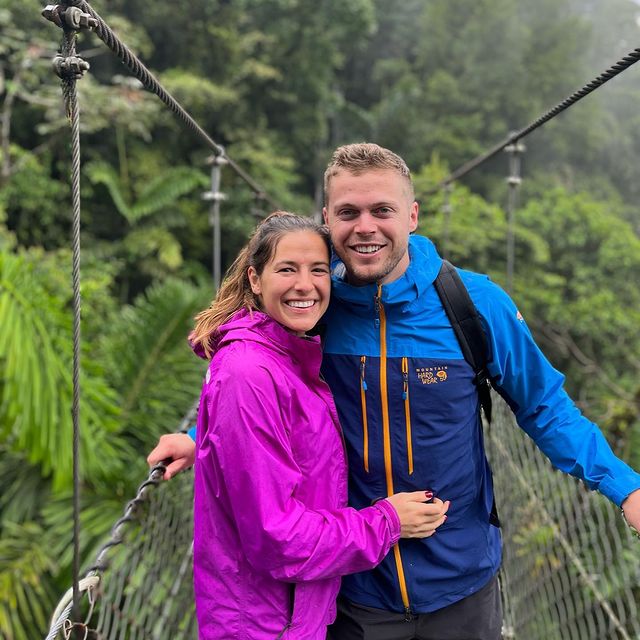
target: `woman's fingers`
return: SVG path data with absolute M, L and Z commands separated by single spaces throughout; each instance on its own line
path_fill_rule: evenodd
M 427 537 L 433 534 L 437 528 L 443 524 L 446 519 L 446 513 L 451 505 L 449 501 L 444 502 L 438 498 L 434 498 L 431 492 L 419 491 L 394 494 L 387 499 L 397 511 L 401 525 L 401 537 L 408 538 L 414 538 Z

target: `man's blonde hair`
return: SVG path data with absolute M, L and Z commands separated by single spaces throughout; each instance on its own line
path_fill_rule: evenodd
M 413 197 L 413 185 L 410 171 L 404 160 L 400 156 L 385 148 L 373 143 L 354 143 L 338 147 L 334 152 L 324 174 L 324 190 L 325 202 L 328 201 L 328 191 L 331 178 L 341 170 L 345 170 L 355 175 L 372 170 L 391 170 L 395 171 L 405 178 L 409 187 L 411 197 Z

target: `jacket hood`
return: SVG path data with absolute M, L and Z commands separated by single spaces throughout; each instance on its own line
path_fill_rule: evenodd
M 439 272 L 442 262 L 432 241 L 424 236 L 416 235 L 410 235 L 408 248 L 410 260 L 408 268 L 400 278 L 389 283 L 382 285 L 382 302 L 386 305 L 399 305 L 404 313 L 414 310 L 414 305 L 420 305 L 423 293 L 430 287 Z M 332 286 L 332 297 L 339 301 L 369 309 L 373 308 L 378 285 L 353 286 L 346 282 L 346 270 L 344 264 L 338 260 L 333 264 Z
M 320 367 L 320 337 L 304 337 L 296 336 L 268 315 L 259 311 L 250 312 L 243 308 L 238 311 L 225 323 L 220 326 L 212 340 L 213 357 L 220 349 L 236 341 L 251 341 L 259 344 L 290 359 L 297 364 L 303 364 L 305 369 L 310 369 L 311 373 Z M 190 343 L 195 354 L 206 359 L 203 348 L 199 345 L 195 346 Z

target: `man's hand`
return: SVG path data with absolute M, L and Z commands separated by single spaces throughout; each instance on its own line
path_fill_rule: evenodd
M 150 453 L 147 458 L 148 465 L 152 467 L 163 461 L 170 461 L 163 476 L 164 480 L 168 480 L 179 472 L 193 466 L 195 458 L 195 443 L 188 434 L 180 433 L 162 435 L 157 445 Z
M 631 493 L 622 504 L 622 509 L 626 520 L 628 524 L 640 533 L 640 488 Z
M 423 491 L 395 494 L 385 499 L 396 509 L 401 525 L 401 538 L 423 538 L 432 536 L 437 528 L 446 520 L 446 513 L 450 505 L 449 501 L 444 502 L 437 498 L 433 498 L 433 502 L 425 503 L 425 499 L 431 499 L 433 494 L 427 494 Z

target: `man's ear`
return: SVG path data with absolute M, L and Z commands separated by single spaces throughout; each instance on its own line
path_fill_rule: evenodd
M 414 201 L 411 206 L 410 213 L 410 233 L 416 230 L 418 223 L 419 211 L 419 207 L 418 202 Z
M 328 214 L 326 206 L 324 207 L 323 208 L 322 213 L 324 224 L 328 225 Z
M 260 278 L 256 271 L 254 267 L 248 267 L 248 277 L 252 291 L 256 295 L 260 295 L 261 293 Z

